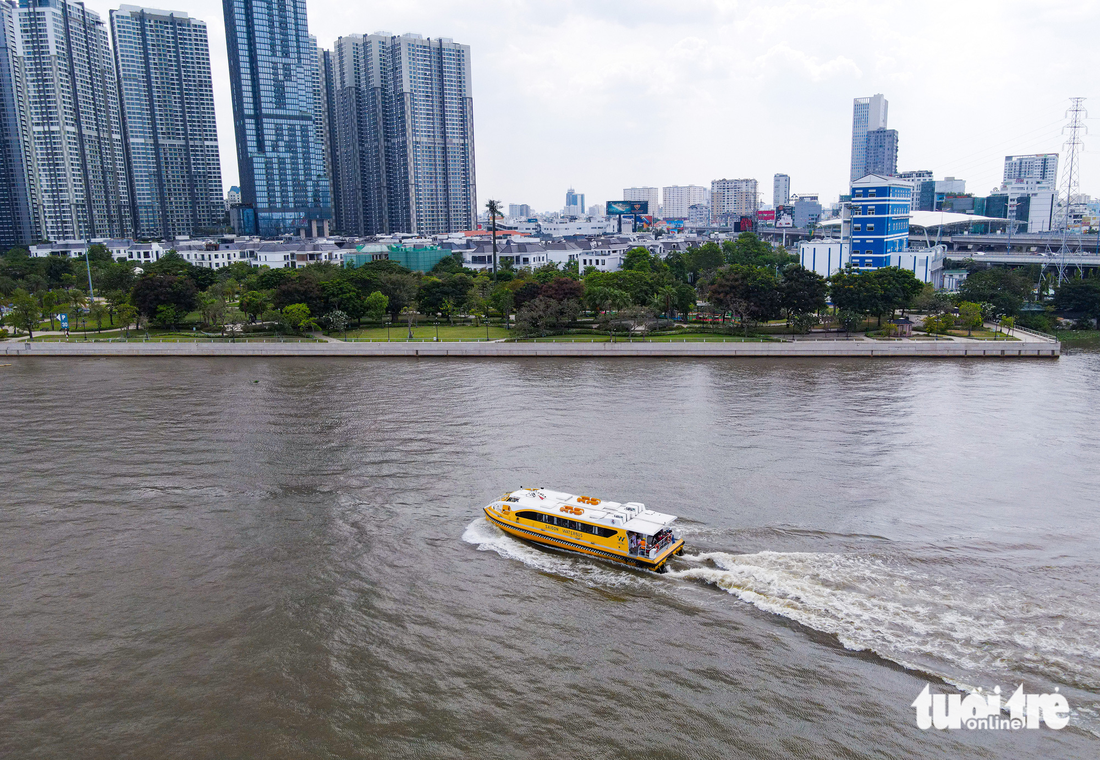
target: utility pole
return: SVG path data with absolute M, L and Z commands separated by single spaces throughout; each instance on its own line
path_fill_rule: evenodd
M 1083 107 L 1084 97 L 1072 97 L 1070 107 L 1066 113 L 1070 123 L 1062 131 L 1068 133 L 1064 148 L 1067 158 L 1064 177 L 1064 203 L 1060 216 L 1061 245 L 1058 269 L 1058 282 L 1059 286 L 1066 278 L 1066 258 L 1069 251 L 1069 230 L 1072 200 L 1079 190 L 1079 155 L 1083 150 L 1083 135 L 1087 133 L 1087 127 L 1084 122 L 1088 115 Z
M 84 232 L 84 254 L 86 265 L 89 289 L 89 307 L 94 301 L 94 296 L 88 251 L 90 243 L 90 239 L 88 234 L 87 223 L 88 219 L 87 217 L 83 226 Z M 86 218 L 88 214 L 88 204 L 85 200 L 86 214 Z

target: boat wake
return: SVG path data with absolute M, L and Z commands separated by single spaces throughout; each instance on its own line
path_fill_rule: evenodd
M 871 652 L 908 669 L 923 672 L 965 690 L 1019 682 L 1060 684 L 1094 694 L 1100 691 L 1100 646 L 1094 633 L 1100 625 L 1100 612 L 1081 606 L 1073 598 L 1048 595 L 1038 599 L 1013 585 L 992 587 L 937 577 L 890 559 L 841 553 L 764 551 L 745 555 L 717 551 L 688 555 L 664 576 L 617 568 L 601 562 L 531 547 L 479 519 L 467 528 L 463 539 L 483 550 L 491 550 L 546 572 L 560 574 L 600 586 L 667 587 L 669 581 L 702 583 L 718 588 L 757 608 L 833 636 L 848 650 Z
M 482 551 L 493 551 L 503 557 L 519 561 L 532 568 L 586 583 L 594 587 L 623 588 L 644 585 L 652 580 L 642 571 L 632 571 L 599 561 L 593 561 L 580 555 L 568 553 L 548 547 L 537 547 L 510 536 L 481 517 L 467 526 L 462 537 L 463 541 L 475 545 Z

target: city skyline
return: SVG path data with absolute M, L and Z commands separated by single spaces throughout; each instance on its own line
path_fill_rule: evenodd
M 720 177 L 754 177 L 766 186 L 776 171 L 792 175 L 792 192 L 815 190 L 825 202 L 847 190 L 852 99 L 881 91 L 891 100 L 890 126 L 902 134 L 898 171 L 929 168 L 937 175 L 965 177 L 973 191 L 985 193 L 1000 183 L 1004 154 L 1061 152 L 1064 115 L 1070 95 L 1095 96 L 1088 73 L 1100 59 L 1083 30 L 1100 17 L 1100 10 L 1051 3 L 1024 13 L 1002 4 L 887 9 L 867 3 L 846 3 L 843 8 L 809 9 L 779 2 L 743 10 L 710 3 L 689 3 L 674 20 L 655 4 L 643 4 L 626 18 L 611 3 L 567 4 L 551 19 L 532 4 L 487 3 L 473 10 L 459 4 L 427 1 L 398 7 L 350 8 L 309 0 L 309 30 L 327 50 L 339 35 L 386 31 L 457 39 L 473 48 L 473 101 L 507 100 L 509 107 L 496 119 L 482 117 L 476 126 L 479 206 L 489 197 L 542 210 L 560 209 L 563 188 L 583 187 L 590 203 L 611 200 L 626 186 L 706 185 Z M 238 184 L 221 3 L 201 0 L 188 4 L 187 13 L 208 23 L 224 188 Z M 1065 61 L 1005 78 L 996 72 L 1013 65 L 1012 50 L 1026 42 L 1057 48 Z M 1082 192 L 1100 194 L 1100 157 L 1090 152 L 1082 156 Z M 943 88 L 938 57 L 982 82 Z M 652 111 L 671 105 L 687 101 L 686 119 L 673 119 Z M 938 102 L 952 118 L 943 123 L 927 119 L 927 102 Z M 86 5 L 103 16 L 121 4 L 94 0 Z M 576 109 L 602 114 L 577 131 Z M 762 120 L 738 120 L 736 113 L 746 108 L 767 114 Z M 959 22 L 946 27 L 930 23 L 938 13 L 949 13 Z M 1023 112 L 1018 107 L 1021 92 L 1037 93 Z M 637 155 L 651 156 L 645 169 L 638 169 Z M 150 6 L 172 11 L 171 2 Z M 889 38 L 876 33 L 888 24 Z

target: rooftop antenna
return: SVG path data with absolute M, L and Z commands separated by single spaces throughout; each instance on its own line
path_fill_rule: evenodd
M 1087 133 L 1087 126 L 1083 123 L 1088 113 L 1083 107 L 1084 97 L 1072 97 L 1070 107 L 1065 113 L 1070 122 L 1062 130 L 1068 135 L 1064 147 L 1067 158 L 1063 184 L 1064 188 L 1064 199 L 1058 218 L 1061 237 L 1061 243 L 1058 267 L 1058 285 L 1062 284 L 1066 278 L 1066 259 L 1069 252 L 1069 237 L 1071 217 L 1071 204 L 1074 198 L 1079 192 L 1079 155 L 1083 150 L 1083 135 Z

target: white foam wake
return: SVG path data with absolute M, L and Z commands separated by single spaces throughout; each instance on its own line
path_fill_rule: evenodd
M 668 577 L 704 581 L 761 609 L 835 636 L 848 649 L 873 652 L 908 668 L 928 671 L 967 689 L 958 679 L 960 672 L 989 674 L 1031 672 L 1088 689 L 1100 684 L 1100 647 L 1089 631 L 1095 629 L 1097 613 L 1074 605 L 1026 598 L 1008 589 L 985 590 L 890 565 L 875 559 L 838 554 L 762 552 L 745 556 L 714 552 L 691 557 L 714 565 L 670 572 Z
M 642 585 L 653 581 L 644 575 L 601 562 L 589 560 L 583 556 L 569 554 L 551 549 L 541 549 L 511 536 L 482 518 L 478 518 L 468 525 L 462 536 L 463 541 L 475 545 L 482 551 L 493 551 L 506 558 L 517 560 L 535 569 L 581 581 L 591 586 L 619 588 Z

